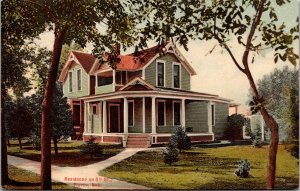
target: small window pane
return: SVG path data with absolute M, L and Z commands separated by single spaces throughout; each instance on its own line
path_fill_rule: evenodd
M 133 126 L 133 122 L 134 118 L 133 120 L 134 113 L 133 115 L 134 109 L 133 110 L 134 105 L 133 102 L 128 102 L 128 126 Z
M 157 85 L 160 86 L 164 86 L 164 63 L 157 63 Z
M 180 88 L 180 66 L 178 65 L 174 65 L 173 68 L 173 76 L 174 84 L 174 88 Z
M 81 70 L 77 70 L 77 86 L 78 90 L 81 90 Z
M 69 72 L 69 92 L 72 92 L 72 72 Z
M 95 105 L 93 105 L 93 114 L 96 115 L 97 113 L 97 106 Z
M 174 125 L 180 125 L 181 124 L 180 121 L 180 103 L 176 102 L 174 104 Z
M 165 102 L 158 102 L 158 125 L 160 126 L 164 126 L 165 124 Z

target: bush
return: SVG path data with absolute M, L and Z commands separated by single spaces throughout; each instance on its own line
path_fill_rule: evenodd
M 90 157 L 92 160 L 94 155 L 98 155 L 102 154 L 103 150 L 101 146 L 97 143 L 93 142 L 95 141 L 95 138 L 91 137 L 89 140 L 89 141 L 84 144 L 80 146 L 80 152 L 86 154 L 90 154 Z
M 32 145 L 34 150 L 40 151 L 41 149 L 41 143 L 40 136 L 39 136 L 34 133 L 33 133 L 31 137 L 31 139 Z
M 262 146 L 262 141 L 261 136 L 262 138 L 262 134 L 260 130 L 261 129 L 256 129 L 254 133 L 251 133 L 251 137 L 252 145 L 257 148 L 261 148 Z
M 191 127 L 186 127 L 186 132 L 193 132 L 193 128 Z
M 246 160 L 242 160 L 238 166 L 235 172 L 236 175 L 242 178 L 248 178 L 250 174 L 249 175 L 250 167 L 250 163 Z
M 173 147 L 179 149 L 179 153 L 180 152 L 183 150 L 189 150 L 191 147 L 191 141 L 190 136 L 189 138 L 183 128 L 179 126 L 175 126 L 174 129 L 174 134 L 170 137 L 168 145 L 170 146 L 168 147 Z
M 165 164 L 169 164 L 170 165 L 175 162 L 178 162 L 179 160 L 178 155 L 178 151 L 175 147 L 169 146 L 163 151 L 164 156 L 164 160 Z
M 224 139 L 234 140 L 239 140 L 243 138 L 242 133 L 242 127 L 243 127 L 245 123 L 245 119 L 243 115 L 239 114 L 233 114 L 230 116 L 228 116 L 227 121 L 228 128 L 226 130 Z
M 296 158 L 299 159 L 299 145 L 293 145 L 291 149 L 290 150 L 291 155 Z

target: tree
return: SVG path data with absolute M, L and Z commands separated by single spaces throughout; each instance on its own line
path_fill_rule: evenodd
M 72 119 L 72 115 L 70 107 L 67 101 L 67 98 L 63 96 L 62 87 L 60 84 L 57 84 L 56 89 L 54 100 L 53 112 L 52 117 L 53 124 L 52 135 L 53 145 L 54 143 L 55 154 L 58 154 L 58 148 L 57 143 L 61 140 L 66 139 L 71 136 L 72 132 L 73 132 Z
M 267 49 L 274 52 L 274 63 L 279 60 L 291 62 L 295 66 L 299 57 L 294 51 L 293 44 L 298 38 L 298 25 L 296 22 L 294 27 L 289 27 L 279 20 L 275 7 L 284 5 L 291 0 L 280 0 L 276 1 L 266 0 L 243 0 L 239 1 L 225 0 L 202 1 L 190 0 L 175 1 L 171 0 L 158 2 L 153 0 L 135 1 L 136 5 L 135 12 L 140 15 L 145 27 L 141 29 L 140 47 L 144 47 L 146 43 L 147 39 L 154 37 L 160 44 L 164 42 L 164 36 L 169 37 L 183 45 L 186 50 L 188 50 L 188 39 L 213 40 L 228 53 L 234 64 L 238 69 L 247 79 L 249 83 L 255 104 L 256 112 L 260 111 L 271 132 L 271 142 L 269 148 L 269 162 L 267 172 L 267 189 L 273 189 L 275 184 L 276 162 L 279 135 L 278 134 L 278 125 L 267 109 L 264 105 L 264 99 L 258 91 L 248 64 L 255 61 L 255 57 L 249 58 L 251 54 L 256 55 L 260 54 L 263 50 Z M 239 43 L 243 52 L 242 56 L 239 58 L 234 54 L 229 44 L 234 41 Z
M 7 121 L 7 126 L 10 131 L 11 137 L 17 137 L 19 144 L 19 148 L 22 149 L 22 145 L 21 140 L 22 138 L 30 136 L 31 134 L 33 119 L 32 113 L 30 111 L 27 106 L 28 100 L 27 98 L 17 98 L 14 102 L 10 102 L 10 109 L 7 113 L 8 120 Z
M 124 7 L 130 4 L 126 1 L 105 1 L 101 0 L 91 1 L 86 0 L 82 1 L 70 1 L 66 0 L 60 1 L 56 1 L 44 0 L 40 1 L 32 0 L 26 0 L 19 2 L 13 1 L 16 10 L 12 13 L 17 13 L 21 21 L 25 21 L 33 24 L 26 28 L 33 30 L 36 35 L 48 30 L 53 31 L 54 37 L 53 51 L 51 57 L 51 63 L 48 70 L 47 81 L 43 98 L 42 107 L 41 136 L 41 189 L 51 189 L 51 139 L 50 135 L 51 129 L 51 121 L 53 98 L 62 46 L 65 43 L 69 44 L 73 40 L 83 47 L 89 42 L 94 42 L 95 52 L 111 49 L 115 42 L 119 42 L 126 46 L 130 45 L 133 38 L 130 34 L 133 25 L 133 21 Z M 104 26 L 104 32 L 99 31 L 96 27 L 101 22 Z
M 171 148 L 175 148 L 179 150 L 180 153 L 183 150 L 189 150 L 191 147 L 191 141 L 190 136 L 189 138 L 183 128 L 179 126 L 175 126 L 174 128 L 174 132 L 170 138 L 169 141 L 168 146 Z M 172 149 L 169 150 L 172 151 Z
M 266 99 L 265 106 L 276 119 L 281 119 L 285 122 L 287 129 L 287 135 L 288 133 L 287 141 L 294 141 L 299 139 L 298 133 L 299 125 L 297 124 L 299 120 L 298 107 L 299 109 L 298 94 L 299 90 L 298 71 L 290 69 L 287 66 L 282 69 L 276 69 L 271 73 L 262 77 L 264 78 L 260 79 L 257 84 L 259 93 Z

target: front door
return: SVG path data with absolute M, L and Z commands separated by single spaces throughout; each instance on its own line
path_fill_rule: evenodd
M 118 104 L 109 104 L 109 125 L 108 132 L 111 133 L 117 133 L 121 132 L 120 129 L 120 105 Z

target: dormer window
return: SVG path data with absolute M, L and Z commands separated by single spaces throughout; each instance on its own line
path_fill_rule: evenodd
M 157 64 L 157 86 L 163 86 L 161 87 L 165 86 L 165 63 L 163 62 L 158 61 Z
M 180 88 L 180 64 L 173 64 L 173 87 L 176 88 Z

